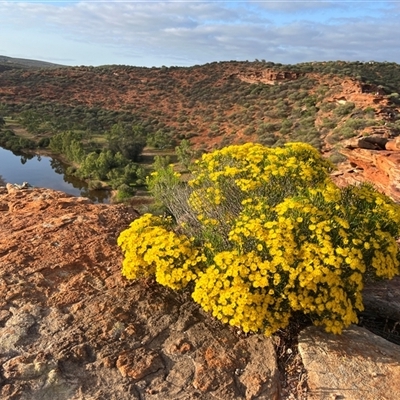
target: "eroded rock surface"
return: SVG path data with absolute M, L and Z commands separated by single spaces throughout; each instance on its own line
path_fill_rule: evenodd
M 341 399 L 346 400 L 375 400 L 379 399 L 386 400 L 396 400 L 400 398 L 400 347 L 360 327 L 354 326 L 344 331 L 342 335 L 336 336 L 323 332 L 320 328 L 312 327 L 307 328 L 299 335 L 299 349 L 305 367 L 308 373 L 309 394 L 308 399 L 313 400 Z
M 381 192 L 392 198 L 395 201 L 400 202 L 400 136 L 393 139 L 388 139 L 382 136 L 376 135 L 367 137 L 353 139 L 345 143 L 344 148 L 339 151 L 347 158 L 349 165 L 342 165 L 341 169 L 333 174 L 333 178 L 336 183 L 342 186 L 364 182 L 370 182 Z
M 279 379 L 274 347 L 271 340 L 260 336 L 239 336 L 235 330 L 221 325 L 200 310 L 186 294 L 176 294 L 150 282 L 129 282 L 120 275 L 121 253 L 116 244 L 117 235 L 138 215 L 135 211 L 124 206 L 93 204 L 88 200 L 45 189 L 18 190 L 11 187 L 0 192 L 0 398 L 6 400 L 149 399 L 153 400 L 178 399 L 279 399 Z
M 295 80 L 302 76 L 306 75 L 298 72 L 290 71 L 279 71 L 268 68 L 261 70 L 246 71 L 245 73 L 238 73 L 237 77 L 243 81 L 251 84 L 256 83 L 273 84 L 277 83 L 290 81 Z

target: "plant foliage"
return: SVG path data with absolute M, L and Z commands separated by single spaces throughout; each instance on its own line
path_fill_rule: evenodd
M 146 214 L 133 222 L 118 238 L 118 243 L 125 255 L 122 272 L 129 280 L 147 276 L 155 276 L 156 281 L 173 289 L 189 288 L 194 300 L 215 317 L 246 332 L 262 332 L 268 336 L 287 326 L 293 313 L 299 311 L 309 315 L 315 325 L 321 325 L 329 332 L 340 333 L 342 329 L 357 321 L 357 312 L 363 310 L 361 291 L 366 280 L 392 277 L 399 273 L 399 248 L 396 241 L 400 234 L 400 207 L 367 184 L 339 188 L 328 178 L 331 164 L 320 156 L 316 149 L 304 143 L 290 143 L 281 148 L 268 148 L 261 145 L 248 143 L 244 145 L 227 147 L 202 156 L 192 167 L 192 177 L 187 184 L 180 181 L 171 167 L 165 174 L 155 173 L 148 179 L 153 193 L 160 198 L 175 218 Z

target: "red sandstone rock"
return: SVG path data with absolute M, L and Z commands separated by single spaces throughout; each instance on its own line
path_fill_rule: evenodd
M 295 399 L 296 384 L 291 381 L 281 390 L 273 341 L 259 335 L 241 336 L 233 329 L 221 324 L 202 311 L 186 294 L 172 292 L 150 281 L 127 282 L 120 274 L 122 256 L 116 244 L 117 235 L 137 216 L 135 211 L 124 206 L 93 204 L 88 200 L 45 189 L 13 190 L 9 193 L 4 189 L 0 195 L 0 311 L 0 398 L 6 400 L 61 400 L 106 399 L 182 400 L 195 399 L 246 400 Z M 360 346 L 360 354 L 354 355 L 352 340 L 358 341 L 359 337 L 335 336 L 321 333 L 322 337 L 317 340 L 312 329 L 301 334 L 301 353 L 310 375 L 309 382 L 313 398 L 326 398 L 343 392 L 342 388 L 355 387 L 351 398 L 366 398 L 365 389 L 356 382 L 365 361 L 361 354 L 368 345 Z M 366 360 L 375 385 L 370 394 L 382 393 L 390 379 L 399 379 L 396 372 L 399 364 L 392 362 L 382 365 L 379 358 Z M 371 310 L 376 306 L 388 308 L 381 302 L 375 304 L 374 296 L 382 301 L 382 289 L 365 295 Z M 348 365 L 343 358 L 319 358 L 324 354 L 330 354 L 332 346 L 340 349 L 352 363 Z M 385 398 L 398 400 L 396 385 Z M 335 374 L 341 371 L 349 375 L 345 380 Z M 400 347 L 394 345 L 391 360 Z M 312 363 L 316 356 L 323 366 Z M 332 370 L 332 375 L 323 373 Z M 323 381 L 330 376 L 332 381 Z
M 6 400 L 56 400 L 111 399 L 125 400 L 206 399 L 236 400 L 245 399 L 279 399 L 280 383 L 274 347 L 271 340 L 263 337 L 239 337 L 234 330 L 217 322 L 199 308 L 187 294 L 177 294 L 149 281 L 128 282 L 120 273 L 122 255 L 116 243 L 117 236 L 138 214 L 127 206 L 93 204 L 88 200 L 45 189 L 10 190 L 9 194 L 4 188 L 0 198 L 0 398 Z
M 268 68 L 263 70 L 246 71 L 246 73 L 241 73 L 237 74 L 238 78 L 245 82 L 250 83 L 258 83 L 271 84 L 295 80 L 304 75 L 305 74 L 292 71 L 281 71 L 273 70 Z
M 385 146 L 385 149 L 389 151 L 393 151 L 400 152 L 400 135 L 392 140 L 388 141 Z
M 336 176 L 335 180 L 342 184 L 346 183 L 369 182 L 373 184 L 378 190 L 387 195 L 397 202 L 400 201 L 400 152 L 392 152 L 385 150 L 371 150 L 357 148 L 353 149 L 342 149 L 341 152 L 356 169 L 346 171 L 340 176 Z

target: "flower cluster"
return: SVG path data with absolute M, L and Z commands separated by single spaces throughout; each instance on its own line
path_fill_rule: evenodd
M 170 287 L 175 290 L 184 288 L 191 281 L 197 278 L 198 264 L 205 263 L 205 256 L 197 249 L 192 244 L 191 240 L 184 235 L 177 235 L 170 227 L 172 222 L 172 218 L 163 218 L 149 214 L 144 214 L 143 216 L 133 221 L 128 229 L 122 232 L 118 238 L 118 243 L 125 255 L 123 262 L 122 274 L 129 279 L 135 279 L 155 275 L 156 281 L 162 285 Z
M 357 321 L 357 312 L 363 309 L 361 292 L 366 279 L 390 278 L 399 273 L 399 247 L 396 240 L 400 235 L 400 207 L 367 184 L 338 188 L 329 178 L 330 164 L 320 156 L 316 150 L 307 144 L 291 143 L 282 148 L 269 148 L 249 143 L 241 146 L 231 146 L 203 156 L 192 168 L 192 178 L 185 187 L 185 203 L 179 215 L 185 215 L 185 221 L 174 226 L 171 220 L 146 215 L 134 221 L 127 231 L 122 232 L 118 242 L 125 254 L 122 274 L 131 279 L 154 274 L 158 282 L 174 289 L 186 287 L 190 281 L 193 299 L 223 322 L 240 327 L 246 332 L 262 332 L 268 335 L 287 326 L 293 313 L 299 311 L 309 315 L 315 324 L 324 326 L 327 332 L 340 333 L 342 329 Z M 179 210 L 178 203 L 171 199 L 168 209 Z

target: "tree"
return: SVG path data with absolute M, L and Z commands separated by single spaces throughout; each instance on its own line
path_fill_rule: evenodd
M 107 174 L 112 168 L 116 167 L 113 153 L 109 150 L 106 150 L 101 152 L 98 157 L 96 163 L 98 178 L 98 179 L 103 180 L 107 178 Z
M 84 159 L 81 164 L 77 173 L 78 176 L 82 178 L 98 179 L 97 172 L 96 174 L 97 166 L 97 160 L 99 156 L 96 152 L 90 152 Z
M 169 133 L 159 129 L 159 130 L 155 132 L 148 135 L 147 140 L 146 142 L 147 146 L 153 147 L 159 149 L 161 149 L 172 146 L 173 142 L 173 141 Z
M 114 153 L 120 152 L 124 157 L 135 162 L 138 161 L 140 155 L 142 151 L 146 144 L 145 133 L 143 127 L 137 125 L 131 126 L 127 124 L 119 123 L 112 126 L 111 130 L 107 136 L 109 149 Z
M 68 131 L 54 135 L 50 139 L 49 147 L 54 151 L 64 154 L 70 161 L 74 161 L 79 162 L 84 158 L 85 153 L 81 142 L 82 138 L 81 134 L 72 131 Z
M 43 122 L 44 121 L 43 116 L 36 112 L 31 110 L 26 110 L 28 111 L 23 111 L 20 115 L 19 119 L 22 125 L 26 128 L 29 133 L 33 134 L 37 134 L 41 132 L 41 126 Z
M 191 147 L 190 143 L 187 139 L 183 139 L 180 144 L 180 145 L 175 148 L 175 151 L 179 162 L 185 169 L 189 169 L 188 168 L 191 163 L 191 162 L 193 155 L 193 151 Z

